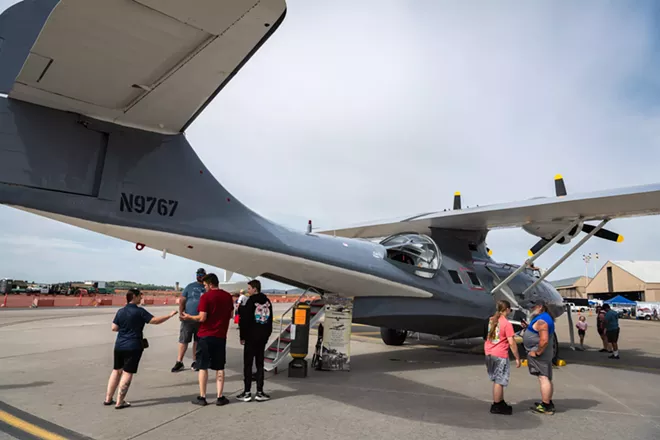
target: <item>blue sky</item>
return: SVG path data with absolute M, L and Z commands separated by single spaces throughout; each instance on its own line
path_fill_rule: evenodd
M 660 137 L 658 60 L 658 6 L 653 2 L 625 2 L 402 1 L 341 1 L 289 0 L 286 21 L 187 131 L 188 139 L 217 179 L 244 203 L 267 217 L 303 231 L 309 218 L 319 227 L 388 218 L 450 207 L 454 191 L 461 191 L 464 205 L 481 205 L 553 195 L 553 175 L 563 173 L 570 193 L 659 182 Z M 0 206 L 0 276 L 48 281 L 75 279 L 126 279 L 163 284 L 191 281 L 199 263 L 168 255 L 164 261 L 156 250 L 135 251 L 135 245 Z M 582 253 L 600 253 L 599 266 L 608 260 L 660 260 L 660 217 L 613 220 L 607 227 L 623 234 L 627 240 L 619 244 L 593 239 L 551 276 L 551 280 L 585 273 Z M 521 263 L 537 239 L 521 230 L 492 231 L 487 240 L 497 260 Z M 537 261 L 547 268 L 569 248 L 558 245 Z M 15 2 L 0 0 L 0 10 Z

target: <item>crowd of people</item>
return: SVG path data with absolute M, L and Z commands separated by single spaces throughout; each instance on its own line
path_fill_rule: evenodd
M 127 305 L 116 312 L 111 331 L 117 332 L 114 348 L 114 365 L 108 383 L 104 405 L 114 405 L 118 409 L 129 407 L 126 396 L 143 354 L 149 343 L 142 333 L 146 324 L 159 325 L 179 314 L 180 320 L 177 361 L 171 371 L 178 372 L 185 368 L 183 360 L 189 344 L 193 342 L 192 369 L 198 372 L 199 393 L 191 403 L 199 405 L 208 405 L 206 393 L 209 369 L 216 371 L 217 405 L 221 406 L 230 402 L 223 393 L 228 326 L 233 317 L 237 318 L 240 342 L 243 347 L 244 390 L 235 397 L 244 402 L 252 401 L 253 366 L 256 366 L 256 392 L 253 400 L 264 401 L 271 398 L 264 391 L 264 360 L 265 348 L 272 332 L 273 307 L 267 296 L 261 292 L 261 283 L 257 280 L 249 280 L 247 296 L 242 294 L 235 303 L 232 295 L 219 287 L 218 277 L 200 268 L 196 273 L 196 281 L 187 285 L 182 294 L 178 310 L 157 318 L 140 306 L 142 295 L 138 289 L 130 289 L 126 295 Z M 555 321 L 542 299 L 532 303 L 530 323 L 522 323 L 524 330 L 522 342 L 526 352 L 529 373 L 539 379 L 541 400 L 533 404 L 532 411 L 543 414 L 554 414 L 553 391 L 553 370 Z M 504 399 L 504 388 L 508 386 L 510 378 L 509 349 L 515 357 L 516 368 L 520 368 L 521 361 L 512 323 L 506 318 L 511 312 L 511 305 L 507 300 L 496 302 L 496 312 L 489 320 L 484 349 L 487 374 L 493 383 L 491 413 L 510 415 L 514 410 Z M 618 314 L 607 304 L 597 308 L 597 330 L 603 343 L 601 351 L 611 353 L 610 358 L 619 360 L 618 343 L 619 333 Z M 586 317 L 581 316 L 576 324 L 582 349 L 587 329 Z
M 219 278 L 214 274 L 207 274 L 203 268 L 196 272 L 196 281 L 187 285 L 182 294 L 178 310 L 157 318 L 140 306 L 142 295 L 138 289 L 130 289 L 126 295 L 127 304 L 116 313 L 112 323 L 112 331 L 117 332 L 114 348 L 114 364 L 108 383 L 106 396 L 103 403 L 107 406 L 114 405 L 116 409 L 131 407 L 126 397 L 134 375 L 137 371 L 144 351 L 150 345 L 142 333 L 146 324 L 160 324 L 179 314 L 180 323 L 177 360 L 171 371 L 178 372 L 185 368 L 183 360 L 189 344 L 193 342 L 193 361 L 190 368 L 198 372 L 199 393 L 191 403 L 204 406 L 208 404 L 207 397 L 208 369 L 214 370 L 216 375 L 217 398 L 215 404 L 221 406 L 230 402 L 224 394 L 224 372 L 226 361 L 226 346 L 229 324 L 234 316 L 238 316 L 239 336 L 244 352 L 244 391 L 235 397 L 242 402 L 252 401 L 252 368 L 256 363 L 256 392 L 253 400 L 260 401 L 270 400 L 270 396 L 264 392 L 264 359 L 265 347 L 272 332 L 273 307 L 267 296 L 261 292 L 261 284 L 259 280 L 248 281 L 248 295 L 234 303 L 231 293 L 219 288 Z

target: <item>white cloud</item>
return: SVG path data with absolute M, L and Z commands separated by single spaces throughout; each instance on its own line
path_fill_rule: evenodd
M 660 131 L 654 98 L 658 95 L 653 17 L 642 3 L 633 7 L 622 2 L 434 2 L 376 1 L 368 2 L 288 0 L 288 14 L 281 27 L 193 124 L 187 135 L 195 149 L 219 181 L 250 207 L 270 218 L 304 230 L 308 217 L 319 227 L 391 217 L 450 207 L 453 191 L 461 190 L 465 205 L 481 205 L 553 194 L 553 175 L 563 173 L 570 193 L 656 182 Z M 163 262 L 157 254 L 137 254 L 132 245 L 3 208 L 0 212 L 0 228 L 4 234 L 71 240 L 89 247 L 112 246 L 108 254 L 86 253 L 78 260 L 47 261 L 48 274 L 96 272 L 102 280 L 115 277 L 164 282 L 173 278 L 184 280 L 199 264 L 172 257 Z M 600 252 L 603 259 L 659 259 L 657 218 L 615 220 L 608 227 L 626 235 L 626 242 L 617 244 L 594 239 L 562 266 L 555 277 L 583 274 L 582 252 Z M 521 263 L 536 238 L 518 230 L 491 232 L 489 242 L 498 260 Z M 2 255 L 4 271 L 23 271 L 27 267 L 38 267 L 47 256 L 24 259 L 12 248 Z M 539 260 L 541 266 L 550 266 L 568 247 L 556 247 Z M 62 249 L 51 249 L 51 255 L 59 255 Z

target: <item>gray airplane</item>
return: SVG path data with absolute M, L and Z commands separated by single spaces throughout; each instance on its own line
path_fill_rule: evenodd
M 306 289 L 354 297 L 354 322 L 381 327 L 384 343 L 396 345 L 404 343 L 408 330 L 451 338 L 480 337 L 497 299 L 509 299 L 515 307 L 517 322 L 527 317 L 531 300 L 544 299 L 558 317 L 563 311 L 562 297 L 531 264 L 555 243 L 566 245 L 584 232 L 578 246 L 594 235 L 619 242 L 621 237 L 601 227 L 613 218 L 657 214 L 660 210 L 660 184 L 579 195 L 567 195 L 562 178 L 556 178 L 556 197 L 534 199 L 515 203 L 462 209 L 458 194 L 453 209 L 405 217 L 391 221 L 322 231 L 291 230 L 260 216 L 236 199 L 214 178 L 187 141 L 184 131 L 285 19 L 285 0 L 200 0 L 188 3 L 157 0 L 24 0 L 5 11 L 0 19 L 0 203 L 35 214 L 134 243 L 138 250 L 148 247 L 253 277 L 259 276 Z M 491 229 L 518 226 L 541 239 L 532 249 L 533 256 L 519 266 L 494 262 L 484 240 Z M 552 269 L 575 250 L 574 246 Z

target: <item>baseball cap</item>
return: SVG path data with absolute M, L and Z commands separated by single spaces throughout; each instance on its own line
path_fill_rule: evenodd
M 197 275 L 206 275 L 206 272 L 204 268 L 199 268 L 196 272 Z

